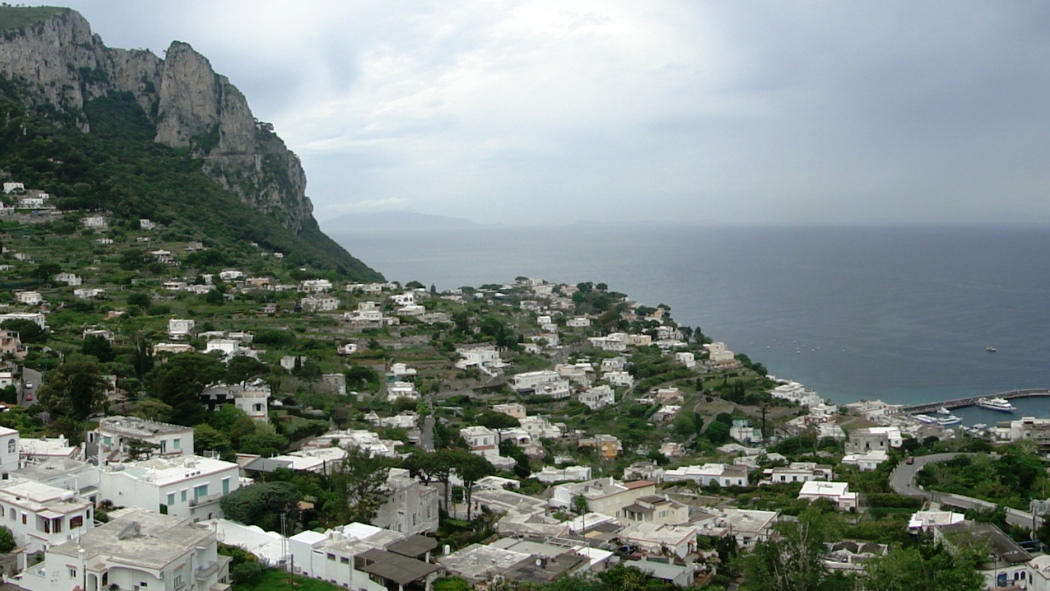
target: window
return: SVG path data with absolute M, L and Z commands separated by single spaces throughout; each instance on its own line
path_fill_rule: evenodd
M 326 560 L 330 560 L 334 561 L 335 559 L 336 558 L 334 553 L 327 553 L 326 558 L 328 559 Z
M 173 578 L 173 583 L 175 588 L 180 588 L 183 584 L 183 578 L 182 574 L 176 574 Z
M 15 453 L 16 451 L 16 443 L 14 439 L 10 439 L 8 443 L 8 453 Z
M 229 494 L 230 490 L 230 479 L 225 477 L 222 481 L 222 494 L 225 495 Z
M 184 489 L 180 491 L 181 499 L 182 502 L 186 502 L 187 498 L 187 491 L 188 490 Z
M 76 579 L 77 577 L 77 572 L 78 572 L 76 568 L 69 568 L 69 578 Z
M 83 526 L 84 518 L 83 516 L 80 515 L 76 516 L 70 517 L 70 521 L 69 525 L 71 529 Z
M 24 512 L 22 515 L 22 524 L 27 524 L 27 516 Z
M 181 441 L 178 437 L 173 440 L 173 447 L 176 451 L 181 449 Z
M 171 506 L 175 504 L 175 494 L 170 492 L 167 496 L 167 505 Z
M 340 562 L 343 564 L 349 564 L 349 557 L 343 556 L 341 557 L 340 558 Z
M 208 484 L 198 486 L 194 487 L 194 500 L 199 499 L 208 495 Z

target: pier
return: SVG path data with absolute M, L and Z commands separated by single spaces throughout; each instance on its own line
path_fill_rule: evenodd
M 1045 389 L 1023 389 L 979 396 L 975 396 L 939 402 L 902 406 L 902 412 L 910 414 L 934 412 L 941 408 L 952 410 L 976 405 L 977 401 L 983 398 L 1002 398 L 1007 400 L 1032 397 L 1050 397 L 1050 390 Z

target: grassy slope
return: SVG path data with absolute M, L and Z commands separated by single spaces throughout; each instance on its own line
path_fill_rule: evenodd
M 55 15 L 68 11 L 71 9 L 58 7 L 38 7 L 6 6 L 0 12 L 0 31 L 9 31 L 21 29 L 25 27 L 43 22 Z

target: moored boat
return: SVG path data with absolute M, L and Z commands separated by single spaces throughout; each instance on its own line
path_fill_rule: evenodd
M 999 397 L 995 397 L 993 398 L 981 398 L 975 403 L 979 407 L 1004 412 L 1013 412 L 1017 409 L 1008 401 Z

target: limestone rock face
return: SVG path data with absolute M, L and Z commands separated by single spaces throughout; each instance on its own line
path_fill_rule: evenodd
M 203 169 L 217 182 L 246 202 L 277 217 L 283 225 L 299 233 L 312 216 L 312 205 L 305 195 L 306 177 L 299 160 L 267 126 L 256 121 L 243 94 L 224 77 L 215 73 L 209 61 L 185 42 L 173 42 L 162 59 L 146 50 L 107 49 L 98 36 L 92 35 L 89 23 L 75 11 L 64 9 L 43 22 L 3 33 L 0 43 L 0 74 L 26 83 L 39 103 L 49 103 L 60 109 L 81 112 L 86 101 L 114 93 L 130 93 L 156 127 L 156 142 L 173 147 L 189 147 L 203 162 Z M 90 132 L 82 117 L 81 130 Z

